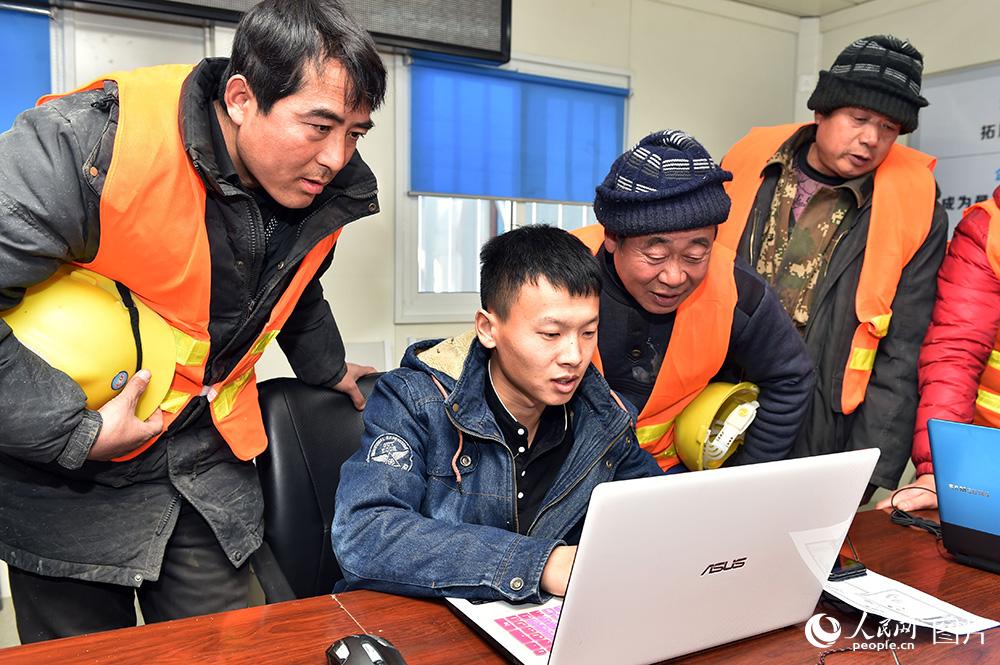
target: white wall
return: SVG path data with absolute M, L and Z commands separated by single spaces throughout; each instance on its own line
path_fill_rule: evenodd
M 698 138 L 717 160 L 750 126 L 790 121 L 793 107 L 798 20 L 779 13 L 745 6 L 723 0 L 700 0 L 691 2 L 643 0 L 632 3 L 630 42 L 630 66 L 634 74 L 632 83 L 634 92 L 630 113 L 629 135 L 636 141 L 650 132 L 667 127 L 683 129 Z
M 855 39 L 873 34 L 888 33 L 909 40 L 924 56 L 924 75 L 999 60 L 1000 60 L 1000 41 L 997 37 L 997 12 L 1000 8 L 995 0 L 873 0 L 864 4 L 830 14 L 820 19 L 823 47 L 822 63 L 824 68 L 829 67 L 841 49 Z
M 195 62 L 208 55 L 211 33 L 205 27 L 121 17 L 105 14 L 68 10 L 63 10 L 58 14 L 61 31 L 57 33 L 53 49 L 62 66 L 62 79 L 55 82 L 55 89 L 70 90 L 116 70 L 161 64 Z

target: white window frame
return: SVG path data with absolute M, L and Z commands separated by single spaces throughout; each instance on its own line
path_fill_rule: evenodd
M 410 176 L 410 77 L 408 56 L 396 55 L 393 59 L 393 72 L 395 88 L 396 181 L 395 208 L 396 241 L 395 284 L 395 324 L 469 322 L 480 305 L 479 294 L 474 292 L 450 293 L 419 292 L 418 239 L 418 197 L 409 190 Z M 630 73 L 623 70 L 537 57 L 516 56 L 500 68 L 524 73 L 621 88 L 631 89 Z M 515 227 L 526 217 L 526 210 L 534 200 L 515 200 L 513 214 Z M 628 133 L 628 101 L 626 97 L 622 149 Z
M 66 92 L 88 83 L 96 76 L 156 63 L 169 63 L 177 61 L 177 56 L 166 55 L 175 50 L 177 39 L 189 45 L 198 44 L 202 50 L 193 61 L 190 57 L 180 58 L 193 64 L 202 58 L 217 55 L 228 56 L 235 25 L 222 22 L 207 22 L 203 20 L 114 7 L 72 5 L 68 7 L 50 7 L 50 27 L 51 91 Z M 93 69 L 91 60 L 78 61 L 78 56 L 85 55 L 88 50 L 102 50 L 104 65 Z M 107 42 L 94 42 L 94 36 L 107 34 Z M 138 40 L 128 41 L 128 36 L 137 36 Z

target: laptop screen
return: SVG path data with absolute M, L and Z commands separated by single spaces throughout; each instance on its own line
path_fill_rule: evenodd
M 933 419 L 928 424 L 941 522 L 1000 536 L 1000 429 Z

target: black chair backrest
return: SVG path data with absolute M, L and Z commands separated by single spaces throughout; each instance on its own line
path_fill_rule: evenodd
M 265 539 L 295 596 L 301 598 L 330 593 L 334 584 L 342 575 L 332 550 L 330 533 L 341 466 L 359 447 L 363 430 L 362 414 L 356 410 L 347 395 L 325 388 L 309 386 L 296 379 L 282 378 L 263 381 L 258 387 L 265 428 L 269 442 L 268 449 L 255 459 L 264 499 Z M 380 374 L 373 374 L 359 379 L 359 386 L 365 395 L 369 395 Z

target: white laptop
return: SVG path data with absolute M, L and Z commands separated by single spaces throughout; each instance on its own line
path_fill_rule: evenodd
M 522 664 L 579 665 L 606 663 L 621 665 L 653 663 L 801 622 L 813 614 L 825 580 L 831 570 L 879 455 L 877 448 L 808 458 L 601 484 L 593 492 L 566 597 L 540 605 L 513 605 L 502 602 L 475 603 L 448 598 L 456 612 L 515 661 Z

